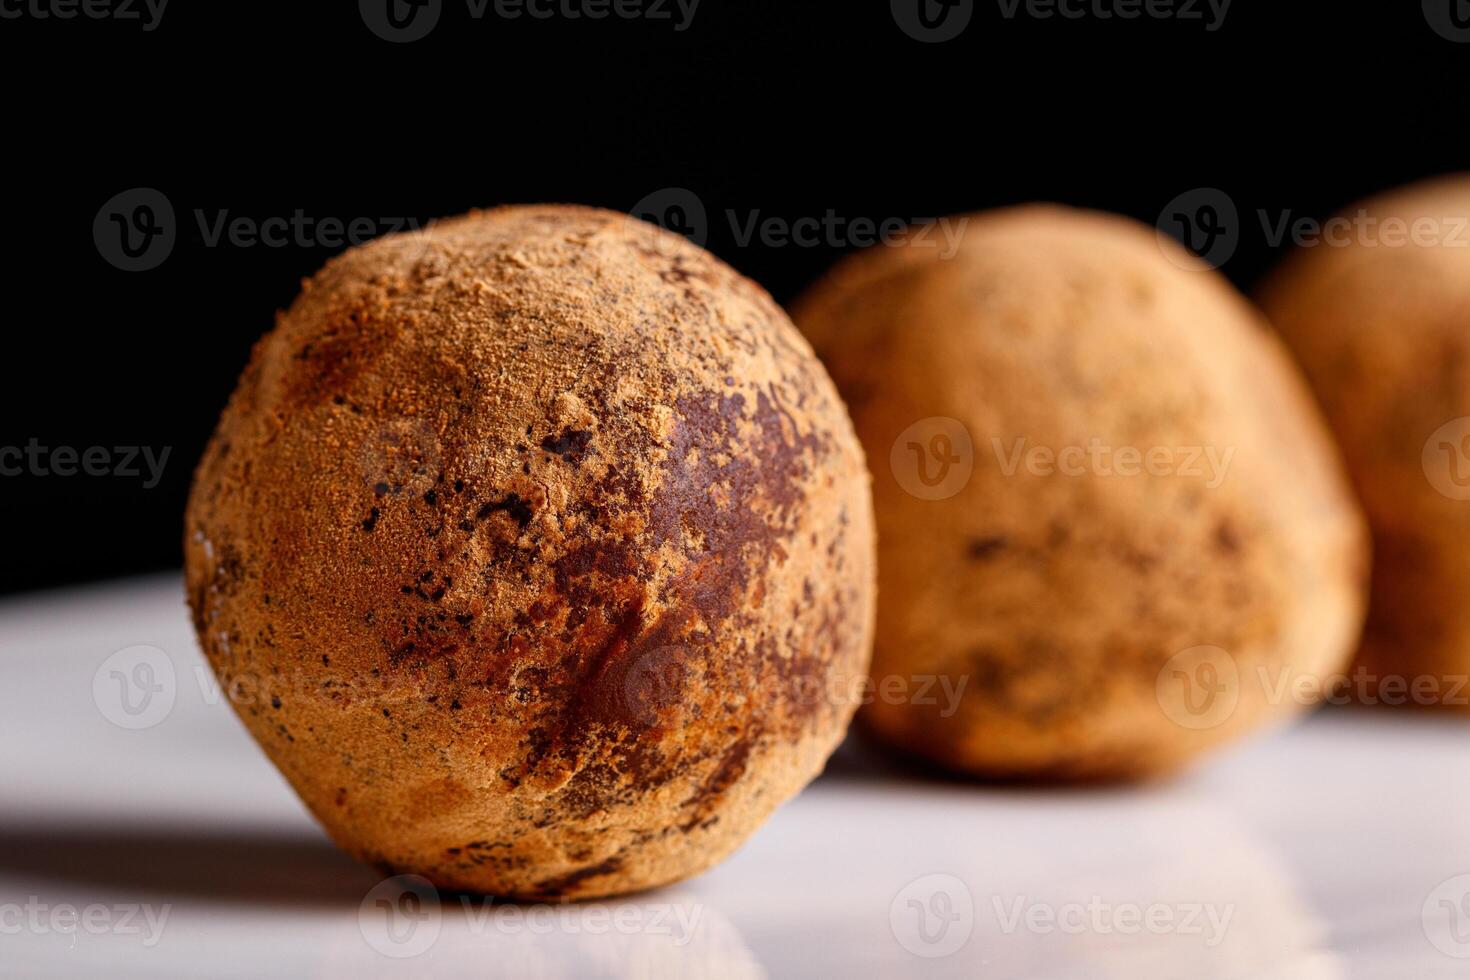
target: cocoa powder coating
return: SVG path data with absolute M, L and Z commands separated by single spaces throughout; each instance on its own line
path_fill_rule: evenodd
M 874 607 L 874 537 L 867 469 L 841 400 L 807 344 L 765 292 L 686 240 L 618 214 L 576 207 L 534 205 L 471 214 L 356 248 L 326 264 L 258 345 L 197 472 L 185 528 L 188 597 L 202 646 L 248 727 L 340 846 L 388 872 L 421 873 L 440 886 L 526 898 L 605 896 L 674 881 L 714 864 L 817 773 L 843 734 L 868 662 Z
M 1365 528 L 1326 427 L 1301 376 L 1264 320 L 1220 275 L 1144 226 L 1120 217 L 1051 206 L 1028 206 L 972 215 L 954 256 L 925 244 L 870 249 L 843 262 L 804 298 L 795 315 L 845 395 L 873 466 L 881 562 L 874 676 L 933 680 L 927 698 L 877 698 L 861 710 L 865 729 L 881 740 L 955 770 L 998 778 L 1094 780 L 1148 777 L 1174 770 L 1213 747 L 1308 706 L 1295 685 L 1319 690 L 1345 663 L 1362 619 L 1368 560 Z M 906 434 L 939 420 L 967 431 L 973 471 L 943 499 L 927 499 L 903 471 Z

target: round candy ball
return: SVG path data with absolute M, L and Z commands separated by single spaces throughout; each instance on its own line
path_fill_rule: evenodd
M 1375 559 L 1368 619 L 1350 693 L 1373 705 L 1470 708 L 1470 609 L 1465 601 L 1470 592 L 1470 175 L 1457 175 L 1398 189 L 1352 206 L 1322 225 L 1322 238 L 1296 250 L 1267 283 L 1261 296 L 1265 309 L 1299 357 L 1341 445 L 1373 531 Z
M 945 766 L 982 776 L 1039 779 L 1121 779 L 1167 772 L 1215 745 L 1318 700 L 1347 657 L 1360 623 L 1367 562 L 1364 526 L 1332 443 L 1304 382 L 1265 322 L 1219 275 L 1152 230 L 1124 218 L 1052 207 L 1026 207 L 950 220 L 966 224 L 954 254 L 935 240 L 869 250 L 841 264 L 797 307 L 796 316 L 847 398 L 874 471 L 881 582 L 872 698 L 859 718 L 880 739 Z
M 439 886 L 523 898 L 603 896 L 672 882 L 717 863 L 818 772 L 846 729 L 869 658 L 874 606 L 874 538 L 868 471 L 842 402 L 808 345 L 765 292 L 686 240 L 619 214 L 570 206 L 525 206 L 475 213 L 355 248 L 326 264 L 258 345 L 198 468 L 186 518 L 186 582 L 198 638 L 246 725 L 338 844 L 388 873 L 418 873 Z

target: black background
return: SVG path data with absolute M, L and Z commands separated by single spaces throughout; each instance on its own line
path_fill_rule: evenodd
M 703 0 L 686 32 L 667 21 L 469 18 L 464 0 L 447 0 L 438 27 L 420 42 L 392 45 L 369 32 L 354 1 L 259 4 L 173 1 L 154 31 L 128 20 L 0 19 L 9 190 L 3 255 L 8 315 L 0 445 L 173 447 L 161 485 L 145 490 L 139 477 L 0 477 L 8 543 L 0 590 L 10 591 L 176 566 L 190 472 L 254 341 L 335 247 L 207 246 L 193 216 L 342 218 L 430 218 L 503 202 L 564 200 L 626 210 L 662 187 L 691 188 L 710 211 L 709 248 L 787 301 L 832 263 L 844 247 L 739 247 L 724 216 L 918 218 L 1040 198 L 1116 210 L 1153 223 L 1174 196 L 1201 186 L 1225 190 L 1240 211 L 1239 245 L 1223 271 L 1246 289 L 1279 257 L 1254 215 L 1322 217 L 1367 192 L 1466 165 L 1470 47 L 1439 36 L 1413 0 L 1371 3 L 1235 0 L 1218 31 L 1197 20 L 1003 17 L 997 0 L 975 0 L 973 21 L 955 41 L 921 44 L 899 29 L 887 0 Z M 179 239 L 165 262 L 149 272 L 124 272 L 107 263 L 94 243 L 93 220 L 111 196 L 133 187 L 157 187 L 175 207 Z

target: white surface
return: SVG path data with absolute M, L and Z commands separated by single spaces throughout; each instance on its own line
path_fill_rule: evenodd
M 784 808 L 728 862 L 691 882 L 621 901 L 547 907 L 465 906 L 457 896 L 409 905 L 390 936 L 377 875 L 334 850 L 210 685 L 187 624 L 179 582 L 171 577 L 0 602 L 0 975 L 105 977 L 743 977 L 1325 978 L 1470 977 L 1470 876 L 1470 819 L 1470 721 L 1432 715 L 1331 711 L 1218 757 L 1181 781 L 1142 790 L 1036 791 L 906 779 L 849 744 L 824 777 Z M 113 723 L 93 692 L 100 666 L 117 651 L 140 644 L 161 648 L 175 672 L 176 702 L 159 723 L 135 731 Z M 72 929 L 67 904 L 86 917 Z

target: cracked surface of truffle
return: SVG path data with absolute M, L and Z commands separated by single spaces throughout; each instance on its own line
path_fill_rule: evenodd
M 200 643 L 226 688 L 248 686 L 253 696 L 233 699 L 245 723 L 339 845 L 385 871 L 420 873 L 441 886 L 523 898 L 590 897 L 658 886 L 714 864 L 819 771 L 846 728 L 871 648 L 875 569 L 869 476 L 843 404 L 811 349 L 765 292 L 686 240 L 613 212 L 566 206 L 517 206 L 475 213 L 355 248 L 325 265 L 257 346 L 197 472 L 186 519 L 186 583 Z

